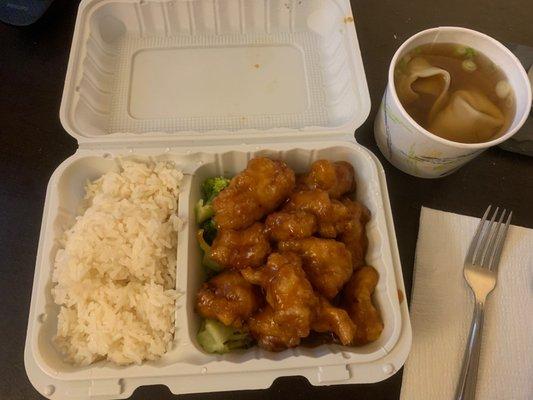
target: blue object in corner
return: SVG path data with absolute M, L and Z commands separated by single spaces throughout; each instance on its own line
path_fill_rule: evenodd
M 13 25 L 22 26 L 30 25 L 38 20 L 50 6 L 53 0 L 0 0 L 0 21 Z

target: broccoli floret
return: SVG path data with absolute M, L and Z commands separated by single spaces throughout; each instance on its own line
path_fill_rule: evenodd
M 251 338 L 247 333 L 239 331 L 231 327 L 226 326 L 215 320 L 205 319 L 197 335 L 197 340 L 206 352 L 211 353 L 217 353 L 221 354 L 226 353 L 234 349 L 248 347 L 251 343 Z
M 223 266 L 222 268 L 218 263 L 216 263 L 206 252 L 202 260 L 202 264 L 206 269 L 207 267 L 209 275 L 218 275 L 216 274 L 223 270 Z
M 209 178 L 204 181 L 201 186 L 202 198 L 198 202 L 195 207 L 196 219 L 198 224 L 201 224 L 205 221 L 211 218 L 214 214 L 214 210 L 212 204 L 213 199 L 229 184 L 230 180 L 223 177 L 212 177 L 214 178 Z
M 207 204 L 205 204 L 203 199 L 200 199 L 196 205 L 195 208 L 196 220 L 198 224 L 200 224 L 209 219 L 214 215 L 214 211 L 213 207 L 211 203 Z
M 205 180 L 201 187 L 201 191 L 206 204 L 210 204 L 215 197 L 225 188 L 229 185 L 230 179 L 222 177 L 213 177 Z
M 203 236 L 206 242 L 210 245 L 212 244 L 217 234 L 217 228 L 213 219 L 211 218 L 201 224 L 201 229 L 203 229 Z
M 220 272 L 223 268 L 210 257 L 210 252 L 211 248 L 204 238 L 204 229 L 199 229 L 197 233 L 197 239 L 201 249 L 203 250 L 204 254 L 202 261 L 202 265 L 212 271 L 216 272 Z

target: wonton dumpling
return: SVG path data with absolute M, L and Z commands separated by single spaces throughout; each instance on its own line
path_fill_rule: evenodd
M 439 136 L 449 140 L 471 143 L 476 143 L 488 141 L 500 130 L 504 123 L 504 117 L 502 113 L 494 103 L 482 93 L 472 90 L 458 90 L 452 94 L 449 102 L 443 109 L 436 113 L 433 119 L 430 118 L 429 131 Z
M 430 119 L 441 107 L 447 97 L 451 79 L 448 71 L 431 65 L 428 61 L 421 57 L 414 57 L 407 63 L 405 72 L 401 73 L 396 86 L 398 96 L 402 104 L 409 104 L 417 100 L 421 94 L 426 94 L 434 96 L 436 98 L 430 112 Z

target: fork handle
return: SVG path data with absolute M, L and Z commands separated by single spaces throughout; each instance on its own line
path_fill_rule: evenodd
M 475 400 L 477 377 L 481 345 L 482 333 L 484 318 L 484 302 L 478 301 L 476 299 L 470 331 L 464 355 L 460 378 L 456 389 L 455 400 Z

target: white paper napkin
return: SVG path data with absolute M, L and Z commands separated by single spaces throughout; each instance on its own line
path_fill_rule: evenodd
M 412 349 L 404 368 L 401 395 L 401 400 L 453 400 L 473 311 L 473 298 L 462 274 L 464 256 L 480 219 L 430 209 L 422 207 L 417 247 L 411 305 L 411 320 L 413 331 Z M 476 400 L 533 400 L 533 230 L 511 225 L 501 259 L 497 286 L 487 301 Z

